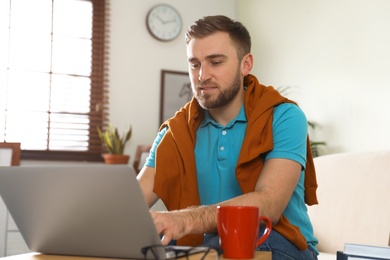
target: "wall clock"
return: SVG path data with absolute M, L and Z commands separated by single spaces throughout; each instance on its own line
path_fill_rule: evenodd
M 163 41 L 169 41 L 173 40 L 178 37 L 181 32 L 182 28 L 182 21 L 180 13 L 176 9 L 169 5 L 165 4 L 159 4 L 152 7 L 147 14 L 146 20 L 146 24 L 149 32 L 152 36 L 158 40 Z

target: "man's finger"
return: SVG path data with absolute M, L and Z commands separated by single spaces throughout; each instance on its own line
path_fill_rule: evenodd
M 161 240 L 162 244 L 164 245 L 168 245 L 169 243 L 172 239 L 172 234 L 169 232 L 168 232 L 164 234 Z

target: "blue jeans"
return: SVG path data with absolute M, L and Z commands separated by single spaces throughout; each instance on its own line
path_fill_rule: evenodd
M 266 241 L 260 246 L 255 250 L 260 251 L 272 251 L 272 260 L 317 260 L 317 255 L 315 251 L 310 247 L 306 250 L 302 251 L 298 249 L 295 245 L 290 242 L 276 231 L 272 230 L 270 235 Z M 203 245 L 211 247 L 220 248 L 218 234 L 206 234 L 205 236 Z M 263 232 L 263 228 L 261 228 L 260 233 L 261 235 Z

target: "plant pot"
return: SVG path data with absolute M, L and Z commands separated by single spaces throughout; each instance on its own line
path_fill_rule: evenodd
M 113 154 L 104 154 L 102 155 L 106 164 L 128 164 L 130 157 L 129 155 Z

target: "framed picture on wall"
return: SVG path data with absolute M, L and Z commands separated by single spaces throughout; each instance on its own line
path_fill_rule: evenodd
M 190 101 L 193 95 L 190 81 L 188 72 L 184 72 L 167 70 L 161 70 L 161 84 L 160 117 L 160 124 L 161 124 L 168 119 L 174 116 L 177 111 L 189 101 Z
M 19 143 L 14 143 L 0 142 L 0 166 L 15 166 L 19 165 L 20 161 L 21 148 L 21 144 Z

